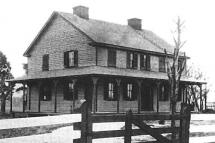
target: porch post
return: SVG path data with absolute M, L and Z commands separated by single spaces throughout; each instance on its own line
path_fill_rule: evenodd
M 116 79 L 117 85 L 117 93 L 118 97 L 117 98 L 117 113 L 119 113 L 119 107 L 120 95 L 120 91 L 121 79 Z
M 205 96 L 204 94 L 205 100 L 205 110 L 207 110 L 207 93 L 206 89 L 207 89 L 205 84 Z
M 202 94 L 202 85 L 199 85 L 200 91 L 200 110 L 202 113 L 203 107 Z
M 188 85 L 186 85 L 185 88 L 186 92 L 185 90 L 186 94 L 185 92 L 185 103 L 188 104 L 188 100 L 187 102 L 188 96 L 187 98 L 188 94 Z
M 73 98 L 72 103 L 72 112 L 74 112 L 75 106 L 75 90 L 76 86 L 75 86 L 77 81 L 78 80 L 74 78 L 70 78 L 69 81 L 72 82 L 73 86 L 73 91 L 72 100 Z
M 40 112 L 40 108 L 41 100 L 40 102 L 41 98 L 40 96 L 42 96 L 40 94 L 42 85 L 42 81 L 39 81 L 38 86 L 39 91 L 38 94 L 38 112 Z
M 185 95 L 186 87 L 184 83 L 183 88 L 182 101 L 183 104 L 185 102 L 185 98 L 186 94 Z
M 141 90 L 142 80 L 137 80 L 138 88 L 138 93 L 137 97 L 138 103 L 138 113 L 140 113 L 141 109 Z
M 54 111 L 56 114 L 57 110 L 57 86 L 59 81 L 57 80 L 58 79 L 54 80 L 54 98 L 55 96 L 54 101 Z
M 156 81 L 157 89 L 157 112 L 159 112 L 159 97 L 160 93 L 159 89 L 160 85 L 160 81 L 158 81 L 157 83 Z
M 12 113 L 12 103 L 13 103 L 12 99 L 13 91 L 11 91 L 10 96 L 10 113 Z M 11 83 L 10 82 L 10 84 L 11 84 Z
M 97 82 L 99 78 L 97 77 L 92 77 L 93 85 L 92 99 L 92 109 L 93 113 L 96 113 L 97 111 Z
M 23 112 L 25 112 L 25 104 L 26 100 L 25 89 L 25 83 L 23 83 Z
M 28 82 L 27 84 L 28 88 L 28 101 L 29 103 L 28 102 L 29 106 L 29 110 L 31 110 L 31 83 Z

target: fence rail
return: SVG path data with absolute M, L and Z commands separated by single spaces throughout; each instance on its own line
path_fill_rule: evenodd
M 125 114 L 95 114 L 91 113 L 90 108 L 88 108 L 87 103 L 84 103 L 81 108 L 82 116 L 81 122 L 74 123 L 74 130 L 81 130 L 81 137 L 78 139 L 74 139 L 73 143 L 92 143 L 93 138 L 94 139 L 114 137 L 124 137 L 124 143 L 131 143 L 131 138 L 132 136 L 143 135 L 150 135 L 156 139 L 156 141 L 148 141 L 144 143 L 147 143 L 155 142 L 164 143 L 172 143 L 170 142 L 179 143 L 188 143 L 189 141 L 189 136 L 190 114 L 190 107 L 184 104 L 181 105 L 181 112 L 174 115 L 166 114 L 138 114 L 132 113 L 131 109 L 130 111 L 129 111 Z M 121 130 L 96 131 L 93 131 L 93 123 L 104 123 L 106 122 L 125 122 L 125 129 Z M 178 126 L 173 128 L 169 126 L 157 127 L 152 127 L 145 122 L 149 121 L 166 120 L 171 120 L 174 119 L 180 123 Z M 171 139 L 172 138 L 161 135 L 168 133 L 168 134 L 172 134 L 173 132 L 178 134 L 176 135 L 179 137 L 175 140 L 171 140 Z M 139 128 L 134 128 L 133 129 L 132 124 L 138 127 Z

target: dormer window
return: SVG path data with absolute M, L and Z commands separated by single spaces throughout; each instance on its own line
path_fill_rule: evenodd
M 65 68 L 76 67 L 78 66 L 78 51 L 66 51 L 68 52 L 64 52 L 64 66 Z
M 150 56 L 146 54 L 140 54 L 140 69 L 143 70 L 150 70 Z
M 108 66 L 111 67 L 116 67 L 116 50 L 112 49 L 108 49 Z
M 137 69 L 137 53 L 131 52 L 127 52 L 127 68 L 133 69 Z

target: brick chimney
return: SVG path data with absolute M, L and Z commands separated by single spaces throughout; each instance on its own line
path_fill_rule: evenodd
M 132 19 L 128 19 L 128 25 L 132 27 L 133 29 L 137 30 L 141 30 L 142 28 L 142 20 L 137 18 L 130 18 Z
M 75 6 L 77 7 L 73 7 L 73 14 L 85 19 L 89 19 L 89 12 L 88 14 L 89 8 L 88 7 L 82 6 Z

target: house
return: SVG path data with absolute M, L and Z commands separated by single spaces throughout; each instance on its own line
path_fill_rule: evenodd
M 25 52 L 24 55 L 28 60 L 28 73 L 25 77 L 12 80 L 10 82 L 19 83 L 23 83 L 23 85 L 28 87 L 28 92 L 27 96 L 23 96 L 23 111 L 27 112 L 56 113 L 69 113 L 79 107 L 81 99 L 85 99 L 89 104 L 93 112 L 124 112 L 130 109 L 136 112 L 170 112 L 170 104 L 168 84 L 168 79 L 165 66 L 166 55 L 164 53 L 164 48 L 169 52 L 167 61 L 172 59 L 173 47 L 155 34 L 148 30 L 142 29 L 141 19 L 135 18 L 128 19 L 128 25 L 123 25 L 106 22 L 89 18 L 88 8 L 83 6 L 78 6 L 73 8 L 73 14 L 60 12 L 54 12 L 42 29 Z M 178 99 L 177 108 L 180 108 L 180 102 L 186 102 L 186 86 L 190 84 L 204 84 L 201 82 L 190 80 L 183 76 L 180 85 L 180 95 Z M 181 56 L 180 60 L 186 57 Z

